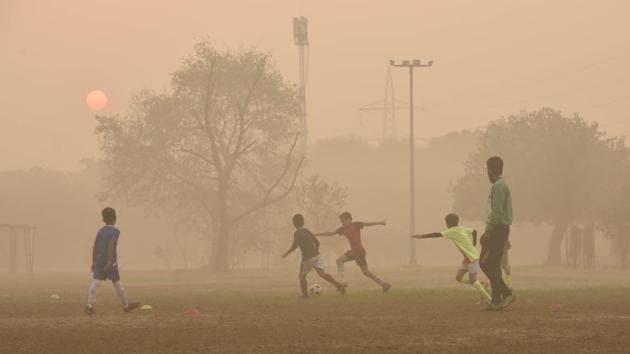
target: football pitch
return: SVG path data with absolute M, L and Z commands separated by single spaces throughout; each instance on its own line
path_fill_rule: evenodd
M 122 280 L 132 300 L 151 305 L 154 309 L 123 313 L 111 283 L 103 283 L 99 289 L 95 316 L 83 314 L 90 273 L 45 273 L 13 276 L 0 274 L 0 353 L 149 353 L 266 352 L 270 353 L 345 352 L 507 353 L 512 352 L 565 353 L 624 352 L 630 351 L 630 272 L 610 269 L 586 270 L 533 267 L 514 267 L 514 287 L 519 300 L 503 312 L 484 312 L 479 304 L 477 294 L 472 287 L 455 283 L 453 268 L 424 268 L 374 269 L 394 286 L 390 293 L 382 294 L 379 288 L 361 275 L 356 267 L 348 266 L 349 293 L 343 298 L 314 274 L 309 274 L 309 282 L 323 284 L 322 295 L 306 300 L 299 299 L 297 277 L 293 270 L 239 270 L 222 276 L 199 271 L 158 271 L 152 272 L 122 271 Z

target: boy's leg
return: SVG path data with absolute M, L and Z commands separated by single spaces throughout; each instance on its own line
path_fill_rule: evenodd
M 481 295 L 482 299 L 488 303 L 492 301 L 492 298 L 488 292 L 483 284 L 477 279 L 477 275 L 479 267 L 478 261 L 468 264 L 469 283 L 473 285 Z
M 91 309 L 93 306 L 96 300 L 96 293 L 101 281 L 101 280 L 97 279 L 93 279 L 90 287 L 88 292 L 87 307 Z
M 348 254 L 345 254 L 341 256 L 336 260 L 338 274 L 338 278 L 340 283 L 345 284 L 345 278 L 344 263 L 350 260 L 349 259 L 347 255 Z
M 300 285 L 300 289 L 303 297 L 308 297 L 308 291 L 307 286 L 308 288 L 306 276 L 307 275 L 301 274 L 299 276 Z
M 127 293 L 120 281 L 120 277 L 119 272 L 117 266 L 115 266 L 108 275 L 113 284 L 117 294 L 119 297 L 123 305 L 123 309 L 125 312 L 129 312 L 139 307 L 141 303 L 137 302 L 130 303 L 128 299 Z
M 456 280 L 459 282 L 466 283 L 470 283 L 470 280 L 467 274 L 468 274 L 468 265 L 469 263 L 467 258 L 464 258 L 457 273 L 456 274 Z
M 391 285 L 385 282 L 379 278 L 373 273 L 369 270 L 367 265 L 361 265 L 360 268 L 363 274 L 374 281 L 382 287 L 384 292 L 386 292 L 390 289 Z
M 360 268 L 363 274 L 373 280 L 383 288 L 383 292 L 386 292 L 390 290 L 391 286 L 390 284 L 380 279 L 373 273 L 368 269 L 367 261 L 366 256 L 366 252 L 364 251 L 355 255 L 355 260 L 357 264 Z
M 110 271 L 107 276 L 109 280 L 111 280 L 113 285 L 114 285 L 116 292 L 121 301 L 123 305 L 123 307 L 128 307 L 129 303 L 127 296 L 126 291 L 120 282 L 120 275 L 117 266 L 114 266 Z
M 323 279 L 327 281 L 336 287 L 337 290 L 343 294 L 345 294 L 345 286 L 341 283 L 336 280 L 333 276 L 325 272 L 326 271 L 322 268 L 315 268 L 319 276 Z
M 316 261 L 315 257 L 308 260 L 304 261 L 301 262 L 300 267 L 299 277 L 300 285 L 300 289 L 304 298 L 308 298 L 308 285 L 306 277 L 313 267 L 315 265 Z
M 128 297 L 126 291 L 119 280 L 115 281 L 112 281 L 113 284 L 115 288 L 117 294 L 120 299 L 122 304 L 124 305 L 122 306 L 126 308 L 129 306 L 129 302 Z
M 470 280 L 468 276 L 468 272 L 467 270 L 459 269 L 457 273 L 456 274 L 456 281 L 463 283 L 470 284 Z

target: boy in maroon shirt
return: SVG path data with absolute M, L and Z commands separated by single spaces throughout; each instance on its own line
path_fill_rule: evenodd
M 350 245 L 350 249 L 336 260 L 338 271 L 338 277 L 340 281 L 345 284 L 344 279 L 344 263 L 350 261 L 355 261 L 360 268 L 362 273 L 373 280 L 382 287 L 384 293 L 388 291 L 392 288 L 390 284 L 380 279 L 368 269 L 366 257 L 366 251 L 361 242 L 361 229 L 367 226 L 386 225 L 386 221 L 378 222 L 353 222 L 350 212 L 344 212 L 338 217 L 342 225 L 336 231 L 317 233 L 314 236 L 325 236 L 344 235 L 348 240 Z

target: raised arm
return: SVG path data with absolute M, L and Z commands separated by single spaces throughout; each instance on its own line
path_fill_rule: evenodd
M 424 238 L 438 238 L 443 236 L 442 234 L 438 232 L 433 232 L 435 233 L 422 234 L 418 234 L 410 236 L 413 238 L 423 239 Z
M 336 231 L 324 232 L 314 233 L 313 235 L 318 237 L 323 236 L 334 236 L 338 234 L 338 231 L 334 230 Z
M 381 225 L 384 226 L 387 224 L 385 219 L 384 221 L 376 222 L 361 222 L 361 224 L 365 227 Z

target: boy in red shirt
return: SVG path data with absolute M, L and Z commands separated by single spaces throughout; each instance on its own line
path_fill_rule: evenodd
M 318 233 L 314 236 L 327 236 L 342 235 L 346 237 L 350 244 L 350 249 L 336 260 L 338 271 L 338 275 L 339 281 L 345 284 L 344 279 L 344 263 L 350 261 L 355 261 L 360 268 L 362 273 L 373 280 L 382 287 L 384 293 L 392 289 L 390 284 L 380 279 L 368 269 L 366 257 L 366 251 L 361 242 L 361 229 L 367 226 L 386 225 L 386 221 L 378 222 L 353 222 L 350 212 L 344 212 L 339 217 L 342 226 L 335 231 Z

